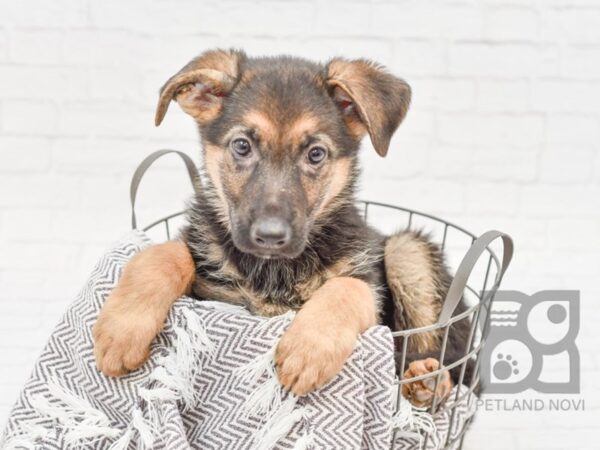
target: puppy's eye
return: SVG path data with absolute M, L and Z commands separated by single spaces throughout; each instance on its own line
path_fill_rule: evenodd
M 237 138 L 231 142 L 231 147 L 236 156 L 245 157 L 249 156 L 251 152 L 251 144 L 247 139 L 243 138 Z
M 316 146 L 311 148 L 308 153 L 308 160 L 310 164 L 316 165 L 320 163 L 325 159 L 327 155 L 327 151 L 324 148 Z

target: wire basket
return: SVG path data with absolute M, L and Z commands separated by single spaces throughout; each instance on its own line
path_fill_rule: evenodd
M 432 241 L 437 243 L 444 252 L 451 272 L 454 276 L 436 324 L 418 328 L 392 332 L 396 347 L 400 349 L 400 366 L 398 370 L 396 408 L 397 412 L 405 400 L 401 394 L 401 385 L 425 379 L 434 379 L 436 392 L 444 370 L 459 368 L 458 386 L 463 385 L 468 362 L 472 365 L 473 371 L 470 384 L 463 389 L 456 389 L 449 400 L 439 405 L 436 397 L 428 410 L 433 419 L 445 413 L 449 418 L 448 431 L 441 444 L 435 448 L 460 449 L 472 417 L 468 419 L 457 429 L 454 425 L 457 409 L 469 398 L 480 383 L 479 358 L 486 339 L 492 302 L 512 257 L 513 247 L 511 237 L 498 231 L 491 231 L 478 236 L 455 224 L 429 214 L 402 207 L 374 201 L 359 201 L 359 206 L 367 223 L 383 232 L 388 232 L 403 229 L 426 230 Z M 443 336 L 438 360 L 444 363 L 450 326 L 461 320 L 468 320 L 470 324 L 469 334 L 464 351 L 456 360 L 442 364 L 440 368 L 427 374 L 409 378 L 403 378 L 410 339 L 420 334 L 437 330 Z M 143 161 L 135 172 L 131 186 L 132 228 L 138 228 L 135 212 L 135 199 L 140 181 L 148 167 L 158 158 L 169 153 L 176 153 L 183 159 L 194 187 L 198 186 L 198 172 L 193 162 L 186 154 L 173 150 L 162 150 L 152 154 Z M 185 214 L 185 210 L 168 215 L 143 227 L 143 231 L 163 231 L 165 239 L 171 239 L 174 227 L 172 223 Z M 502 259 L 498 257 L 493 245 L 498 238 L 502 241 Z M 454 310 L 462 299 L 468 307 L 459 314 L 453 315 Z M 424 433 L 420 442 L 422 448 L 428 448 L 427 444 L 431 436 Z

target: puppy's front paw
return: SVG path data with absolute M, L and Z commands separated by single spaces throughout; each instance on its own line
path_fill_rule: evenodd
M 276 350 L 275 360 L 280 382 L 282 386 L 299 396 L 305 395 L 323 385 L 333 378 L 342 368 L 345 362 L 356 346 L 356 334 L 349 329 L 331 324 L 321 327 L 318 321 L 313 321 L 299 313 L 281 339 Z
M 432 375 L 431 377 L 405 384 L 402 387 L 402 393 L 415 407 L 427 407 L 433 404 L 435 384 L 437 375 Z M 439 369 L 440 364 L 438 360 L 433 358 L 428 358 L 422 360 L 412 361 L 404 374 L 404 379 L 406 379 L 422 375 L 428 374 Z M 443 370 L 435 395 L 437 398 L 437 404 L 443 403 L 449 395 L 453 387 L 453 383 L 448 370 Z
M 156 324 L 150 319 L 142 314 L 135 314 L 124 311 L 114 311 L 105 307 L 101 312 L 93 329 L 94 349 L 97 367 L 107 376 L 120 376 L 140 367 L 148 358 L 150 345 L 158 331 Z

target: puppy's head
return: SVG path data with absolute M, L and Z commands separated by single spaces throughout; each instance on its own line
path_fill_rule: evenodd
M 203 54 L 189 63 L 163 85 L 156 114 L 156 125 L 160 124 L 172 99 L 198 123 L 203 143 L 205 171 L 220 206 L 223 220 L 230 230 L 234 244 L 241 251 L 263 257 L 296 257 L 304 250 L 312 227 L 322 221 L 340 202 L 352 199 L 357 152 L 361 138 L 368 134 L 377 153 L 385 157 L 392 135 L 406 114 L 410 100 L 410 88 L 404 81 L 389 74 L 382 67 L 365 60 L 333 59 L 324 66 L 292 57 L 249 58 L 241 51 L 214 50 Z

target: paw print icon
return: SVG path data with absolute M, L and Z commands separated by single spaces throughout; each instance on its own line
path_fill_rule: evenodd
M 494 374 L 498 379 L 502 380 L 506 380 L 510 378 L 519 374 L 518 361 L 512 358 L 512 355 L 509 354 L 505 356 L 498 352 L 497 357 L 498 360 L 494 363 L 493 368 Z
M 578 291 L 542 291 L 530 296 L 516 291 L 498 291 L 492 306 L 487 324 L 482 324 L 486 342 L 481 357 L 481 372 L 486 393 L 517 393 L 528 389 L 532 389 L 542 393 L 579 393 L 580 388 L 579 365 L 579 354 L 575 341 L 579 330 L 580 320 L 579 310 L 580 298 Z

